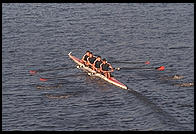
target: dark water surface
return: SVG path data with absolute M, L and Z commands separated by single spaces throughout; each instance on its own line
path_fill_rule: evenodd
M 3 29 L 2 61 L 2 87 L 2 129 L 5 130 L 148 130 L 194 130 L 194 86 L 189 87 L 177 86 L 176 84 L 188 83 L 194 81 L 194 8 L 194 4 L 132 4 L 79 4 L 3 4 L 2 25 Z M 142 64 L 137 64 L 113 63 L 113 67 L 155 67 L 163 65 L 166 69 L 165 71 L 132 69 L 134 70 L 123 70 L 114 72 L 113 75 L 120 81 L 127 85 L 130 89 L 129 91 L 118 88 L 101 80 L 90 77 L 73 66 L 76 65 L 69 59 L 68 54 L 71 50 L 76 57 L 81 57 L 86 50 L 91 50 L 96 54 L 108 59 L 109 62 L 118 60 L 129 61 L 144 61 L 148 60 L 152 63 L 148 65 Z M 43 72 L 33 76 L 29 74 L 29 70 L 45 69 L 49 69 L 63 66 L 68 69 Z M 46 82 L 41 82 L 39 74 L 43 77 L 57 77 L 67 75 L 74 75 L 76 76 L 52 79 Z M 183 79 L 177 80 L 167 79 L 175 74 L 184 76 Z

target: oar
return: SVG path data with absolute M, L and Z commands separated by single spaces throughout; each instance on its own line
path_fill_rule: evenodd
M 58 70 L 69 69 L 73 67 L 59 67 L 61 68 L 56 68 L 43 70 L 42 69 L 36 70 L 31 70 L 28 72 L 32 75 L 36 75 L 34 74 L 42 72 L 53 71 Z
M 159 66 L 161 67 L 151 68 L 142 68 L 136 67 L 132 68 L 128 67 L 123 67 L 119 68 L 118 66 L 118 68 L 114 68 L 114 69 L 120 71 L 118 70 L 125 69 L 129 70 L 136 69 L 140 69 L 151 70 L 155 70 L 164 71 L 165 69 L 165 67 L 163 66 Z
M 126 61 L 114 61 L 111 63 L 120 63 L 133 64 L 150 64 L 150 61 L 140 61 L 136 62 Z
M 75 74 L 63 76 L 55 77 L 51 77 L 45 78 L 41 77 L 40 80 L 40 81 L 44 82 L 52 79 L 64 78 L 68 77 L 72 77 L 77 76 L 84 75 L 84 73 L 79 73 L 81 74 Z

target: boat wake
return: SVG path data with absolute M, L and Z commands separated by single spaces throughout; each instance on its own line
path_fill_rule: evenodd
M 145 97 L 145 96 L 138 92 L 134 90 L 129 88 L 130 89 L 126 89 L 133 94 L 141 100 L 142 100 L 144 104 L 148 106 L 153 110 L 156 115 L 160 120 L 163 124 L 167 124 L 169 126 L 178 127 L 179 130 L 189 130 L 189 129 L 181 125 L 184 125 L 182 124 L 176 119 L 168 113 L 164 111 L 158 106 Z
M 73 95 L 60 95 L 58 96 L 46 94 L 46 98 L 47 97 L 51 99 L 66 99 L 72 96 Z
M 59 85 L 51 86 L 47 86 L 37 85 L 36 88 L 40 90 L 47 90 L 54 89 L 62 87 L 62 84 L 57 84 Z

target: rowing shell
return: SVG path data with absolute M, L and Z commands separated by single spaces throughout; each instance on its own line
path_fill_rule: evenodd
M 76 58 L 76 57 L 71 55 L 71 52 L 68 54 L 71 59 L 77 64 L 78 64 L 77 68 L 81 69 L 86 72 L 89 74 L 87 75 L 94 76 L 98 77 L 110 83 L 119 87 L 123 89 L 128 89 L 128 87 L 122 83 L 117 80 L 113 77 L 108 78 L 103 75 L 99 73 L 98 73 L 90 68 L 85 66 L 80 59 Z

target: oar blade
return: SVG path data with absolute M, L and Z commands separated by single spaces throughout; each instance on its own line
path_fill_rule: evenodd
M 30 70 L 29 73 L 32 75 L 36 74 L 38 72 L 34 70 Z
M 156 70 L 163 71 L 165 70 L 165 67 L 164 66 L 160 66 L 160 67 L 155 68 Z
M 40 78 L 40 81 L 44 82 L 49 80 L 45 78 L 44 78 Z
M 150 61 L 146 61 L 145 64 L 150 64 Z

